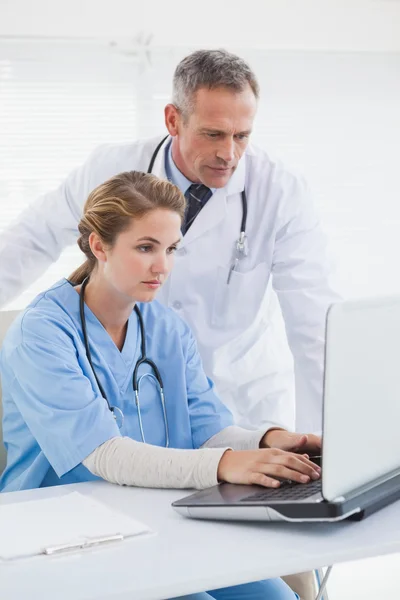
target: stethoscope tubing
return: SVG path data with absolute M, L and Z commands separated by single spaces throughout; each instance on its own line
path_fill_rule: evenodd
M 169 431 L 165 401 L 163 381 L 159 370 L 154 362 L 146 356 L 146 344 L 144 323 L 140 310 L 136 304 L 133 308 L 137 315 L 139 324 L 141 340 L 141 355 L 135 366 L 132 382 L 138 414 L 139 426 L 143 443 L 145 441 L 139 395 L 139 390 L 140 380 L 148 374 L 144 375 L 138 379 L 138 370 L 141 365 L 148 364 L 154 372 L 154 375 L 150 374 L 157 382 L 159 386 L 159 390 L 163 413 L 165 428 L 166 447 L 169 447 Z M 120 429 L 124 422 L 124 412 L 118 407 L 111 405 L 95 371 L 92 360 L 90 346 L 87 331 L 84 304 L 85 290 L 90 278 L 86 278 L 81 284 L 80 297 L 80 317 L 86 355 L 101 394 L 107 404 L 110 411 L 118 423 L 118 415 L 120 419 Z

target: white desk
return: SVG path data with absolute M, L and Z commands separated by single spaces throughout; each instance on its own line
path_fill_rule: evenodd
M 0 599 L 5 600 L 132 600 L 148 599 L 159 600 L 185 594 L 298 572 L 334 563 L 400 551 L 400 501 L 359 523 L 317 524 L 225 523 L 189 520 L 177 514 L 169 505 L 172 501 L 184 495 L 183 491 L 123 488 L 102 482 L 96 482 L 0 495 L 0 505 L 12 502 L 48 497 L 76 489 L 143 521 L 157 531 L 157 535 L 118 542 L 105 548 L 92 549 L 79 554 L 49 557 L 43 556 L 0 565 Z

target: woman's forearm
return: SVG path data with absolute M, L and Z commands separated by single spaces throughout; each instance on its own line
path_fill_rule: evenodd
M 198 450 L 188 450 L 164 448 L 135 441 L 127 437 L 114 437 L 97 448 L 83 461 L 83 465 L 93 474 L 102 478 L 107 481 L 121 485 L 158 488 L 190 488 L 203 489 L 218 484 L 217 471 L 221 457 L 228 448 L 205 448 Z

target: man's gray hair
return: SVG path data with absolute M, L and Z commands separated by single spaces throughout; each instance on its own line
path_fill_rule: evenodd
M 241 92 L 249 85 L 258 100 L 259 94 L 259 86 L 255 75 L 247 63 L 239 57 L 222 49 L 217 50 L 197 50 L 183 59 L 176 68 L 173 79 L 173 89 L 172 102 L 182 113 L 186 119 L 194 106 L 194 95 L 201 88 L 213 89 L 221 87 L 228 88 L 236 92 Z

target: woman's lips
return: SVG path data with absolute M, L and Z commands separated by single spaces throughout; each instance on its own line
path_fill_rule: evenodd
M 151 289 L 156 289 L 161 286 L 161 282 L 157 280 L 150 280 L 152 281 L 147 281 L 141 282 L 145 285 Z

